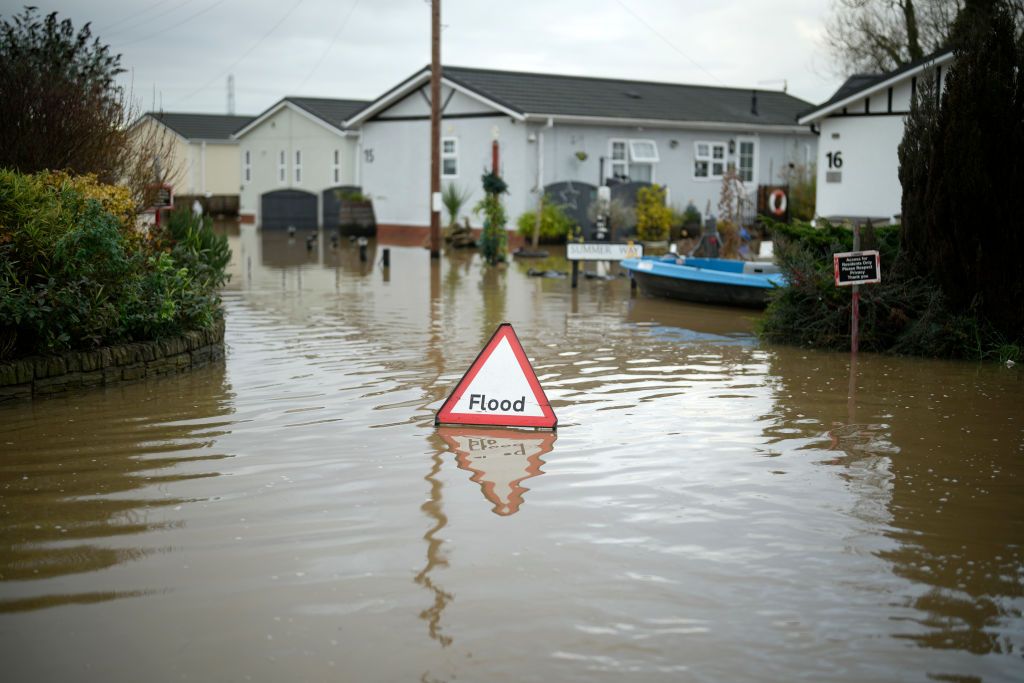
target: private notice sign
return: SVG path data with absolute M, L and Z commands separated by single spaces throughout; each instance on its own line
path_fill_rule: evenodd
M 435 425 L 450 424 L 527 427 L 554 429 L 558 420 L 510 323 L 503 323 L 498 328 L 435 416 Z
M 834 267 L 835 285 L 840 286 L 847 286 L 871 283 L 879 283 L 881 279 L 880 262 L 879 252 L 875 250 L 839 253 L 834 254 Z

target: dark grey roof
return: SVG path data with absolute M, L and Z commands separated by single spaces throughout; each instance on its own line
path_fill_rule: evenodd
M 446 78 L 518 113 L 588 117 L 774 125 L 794 125 L 799 112 L 810 106 L 808 102 L 779 91 L 678 84 L 547 74 L 500 71 L 460 67 L 444 67 L 443 73 Z M 756 115 L 752 104 L 756 94 Z
M 283 99 L 292 103 L 319 118 L 325 122 L 341 130 L 343 121 L 351 116 L 369 103 L 365 100 L 337 99 L 288 96 Z
M 833 104 L 867 90 L 881 82 L 886 81 L 905 73 L 946 55 L 952 52 L 952 48 L 945 48 L 940 50 L 888 72 L 879 74 L 855 74 L 849 77 L 844 82 L 829 99 L 822 103 L 799 113 L 800 119 L 827 108 Z
M 250 116 L 191 113 L 149 112 L 148 115 L 159 121 L 187 139 L 218 140 L 230 140 L 231 134 L 251 121 L 254 117 Z

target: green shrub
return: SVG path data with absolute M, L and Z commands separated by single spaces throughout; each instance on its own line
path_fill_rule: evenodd
M 575 226 L 575 222 L 568 216 L 559 205 L 554 203 L 549 197 L 545 197 L 541 214 L 540 233 L 540 241 L 549 243 L 565 241 L 566 237 L 571 234 Z M 517 221 L 518 234 L 527 237 L 532 236 L 536 221 L 536 211 L 528 211 L 520 215 Z
M 934 282 L 916 274 L 901 251 L 899 226 L 862 229 L 862 249 L 878 249 L 883 270 L 881 282 L 860 287 L 860 350 L 934 357 L 1006 360 L 1016 360 L 1024 341 L 1001 334 L 977 309 L 957 312 Z M 846 350 L 850 344 L 852 298 L 850 288 L 835 286 L 832 254 L 852 250 L 852 232 L 846 228 L 825 224 L 821 229 L 795 221 L 790 226 L 768 220 L 768 230 L 776 242 L 775 255 L 789 285 L 772 292 L 769 306 L 759 325 L 759 334 L 765 340 L 831 350 Z
M 483 215 L 484 219 L 479 244 L 482 256 L 489 265 L 494 265 L 507 259 L 507 215 L 500 196 L 507 191 L 507 185 L 503 179 L 495 173 L 487 172 L 481 178 L 485 196 L 474 206 L 474 212 Z
M 225 238 L 214 235 L 208 221 L 174 214 L 167 228 L 147 242 L 125 228 L 125 216 L 115 216 L 104 208 L 101 198 L 89 199 L 77 187 L 95 185 L 94 190 L 117 198 L 116 189 L 106 189 L 89 180 L 68 179 L 54 182 L 52 173 L 29 176 L 0 170 L 0 358 L 99 346 L 122 341 L 152 339 L 208 326 L 220 315 L 218 289 L 223 283 L 229 254 Z
M 671 212 L 665 204 L 666 191 L 664 187 L 656 185 L 640 188 L 637 193 L 636 211 L 637 229 L 639 238 L 644 241 L 663 241 L 668 239 L 672 217 Z

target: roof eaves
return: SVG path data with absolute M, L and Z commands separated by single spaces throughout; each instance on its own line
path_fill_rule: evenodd
M 342 123 L 347 129 L 363 122 L 369 117 L 385 108 L 395 101 L 399 100 L 409 93 L 422 78 L 430 73 L 430 66 L 416 72 L 369 103 Z
M 809 133 L 807 128 L 796 123 L 765 123 L 743 122 L 654 119 L 627 117 L 556 114 L 528 113 L 523 116 L 527 120 L 545 121 L 549 119 L 570 123 L 580 123 L 594 125 L 609 125 L 638 126 L 656 128 L 703 130 L 757 131 L 776 132 Z
M 914 62 L 882 75 L 875 81 L 867 84 L 839 99 L 834 98 L 812 109 L 798 115 L 797 121 L 801 125 L 812 123 L 843 107 L 859 99 L 870 96 L 879 91 L 909 76 L 913 75 L 933 66 L 946 64 L 953 59 L 953 48 L 948 48 L 934 53 Z

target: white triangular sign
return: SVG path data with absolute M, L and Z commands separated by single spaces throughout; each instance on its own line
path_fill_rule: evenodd
M 536 427 L 554 429 L 558 421 L 510 323 L 502 323 L 437 413 L 435 424 L 457 424 Z

